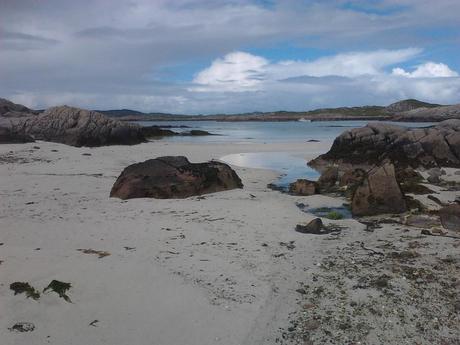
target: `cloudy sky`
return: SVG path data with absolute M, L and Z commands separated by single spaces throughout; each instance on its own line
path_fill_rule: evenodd
M 36 108 L 65 104 L 95 109 L 129 108 L 138 110 L 180 113 L 227 113 L 281 110 L 307 110 L 312 108 L 374 104 L 384 105 L 405 98 L 413 98 L 440 103 L 460 103 L 460 0 L 454 0 L 231 0 L 78 0 L 0 0 L 0 96 Z

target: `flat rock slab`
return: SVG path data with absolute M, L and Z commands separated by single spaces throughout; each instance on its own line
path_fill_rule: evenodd
M 190 163 L 186 157 L 180 156 L 168 156 L 148 160 L 144 162 L 131 165 L 125 168 L 114 184 L 111 191 L 110 196 L 122 199 L 141 198 L 155 198 L 159 199 L 178 198 L 185 198 L 193 196 L 239 188 L 243 187 L 241 180 L 233 169 L 226 164 L 220 162 L 212 161 L 204 163 Z

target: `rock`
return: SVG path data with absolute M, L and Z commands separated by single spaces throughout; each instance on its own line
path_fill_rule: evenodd
M 171 130 L 160 128 L 162 127 L 156 126 L 143 126 L 145 127 L 141 127 L 141 133 L 147 138 L 158 137 L 171 136 L 178 135 L 178 133 Z
M 436 217 L 427 215 L 423 215 L 411 214 L 404 218 L 403 223 L 404 224 L 410 226 L 429 229 L 434 227 L 438 227 L 441 226 L 440 220 L 439 217 Z
M 366 174 L 364 170 L 359 168 L 357 169 L 352 169 L 345 171 L 343 175 L 340 178 L 339 182 L 339 186 L 343 187 L 344 186 L 352 186 L 360 184 L 363 180 Z
M 293 183 L 292 182 L 289 186 L 289 192 L 292 194 L 298 195 L 305 196 L 313 195 L 317 193 L 317 187 L 316 182 L 305 179 L 299 179 Z
M 441 181 L 439 177 L 440 176 L 428 176 L 427 179 L 428 182 L 432 184 L 439 184 Z
M 307 234 L 321 234 L 324 227 L 321 219 L 319 218 L 315 218 L 306 225 L 297 225 L 295 230 L 298 232 Z
M 330 166 L 323 171 L 319 179 L 318 180 L 318 185 L 321 191 L 322 190 L 328 190 L 334 187 L 337 182 L 339 172 L 338 167 L 334 166 Z
M 442 226 L 446 229 L 454 231 L 460 231 L 460 204 L 451 204 L 453 205 L 446 206 L 440 209 L 439 211 L 439 215 L 441 220 Z
M 168 156 L 149 160 L 139 163 L 131 165 L 124 169 L 114 184 L 110 193 L 110 197 L 117 197 L 121 199 L 142 198 L 157 198 L 161 199 L 172 198 L 182 198 L 238 188 L 243 188 L 242 183 L 236 172 L 226 164 L 214 161 L 203 163 L 190 163 L 185 156 Z
M 348 130 L 335 139 L 330 151 L 309 162 L 309 165 L 318 169 L 324 169 L 324 166 L 333 164 L 338 165 L 341 171 L 351 167 L 358 167 L 369 168 L 385 160 L 389 161 L 399 169 L 410 166 L 414 168 L 419 167 L 431 168 L 440 166 L 449 167 L 460 167 L 460 119 L 451 119 L 439 123 L 435 126 L 424 128 L 410 128 L 382 123 L 371 123 L 364 127 Z
M 375 167 L 368 172 L 366 177 L 353 194 L 351 208 L 353 216 L 367 216 L 391 213 L 400 213 L 405 212 L 407 208 L 404 196 L 396 180 L 394 166 L 391 164 L 387 163 L 383 165 Z
M 203 136 L 214 135 L 206 131 L 202 130 L 191 130 L 186 132 L 181 133 L 181 135 L 186 136 Z
M 400 183 L 404 183 L 409 181 L 414 182 L 421 182 L 423 179 L 423 177 L 411 167 L 407 167 L 407 168 L 396 169 L 396 180 Z
M 427 181 L 431 183 L 436 184 L 441 182 L 441 180 L 440 178 L 442 174 L 442 170 L 440 168 L 436 167 L 437 168 L 432 168 L 427 171 L 429 172 L 427 172 L 429 176 L 428 175 Z
M 35 330 L 35 326 L 33 323 L 27 322 L 18 322 L 8 329 L 11 331 L 16 332 L 22 332 L 20 333 L 27 332 L 31 332 Z
M 2 127 L 0 127 L 0 144 L 24 143 L 30 142 L 34 142 L 34 139 L 28 135 L 20 133 L 18 133 L 14 131 L 10 128 Z
M 28 118 L 16 127 L 21 127 L 25 134 L 29 135 L 38 140 L 57 142 L 79 147 L 83 146 L 126 145 L 136 144 L 146 141 L 139 126 L 113 120 L 99 113 L 72 107 L 64 106 L 50 108 L 40 115 L 32 118 Z

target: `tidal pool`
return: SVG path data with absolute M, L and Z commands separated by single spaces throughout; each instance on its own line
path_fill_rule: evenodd
M 220 160 L 228 164 L 241 167 L 267 169 L 279 172 L 281 175 L 278 180 L 274 183 L 275 187 L 286 191 L 290 183 L 291 183 L 298 179 L 303 178 L 311 180 L 317 180 L 320 174 L 315 170 L 307 166 L 307 161 L 294 153 L 284 152 L 260 152 L 258 153 L 245 153 L 231 154 L 220 158 Z

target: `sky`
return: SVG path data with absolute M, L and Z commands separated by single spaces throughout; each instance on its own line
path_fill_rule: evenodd
M 127 108 L 147 112 L 163 112 L 185 114 L 204 114 L 286 110 L 299 111 L 325 107 L 374 105 L 386 105 L 408 97 L 443 104 L 460 103 L 460 0 L 231 0 L 158 0 L 0 0 L 0 96 L 36 109 L 65 104 L 92 109 L 114 109 Z

